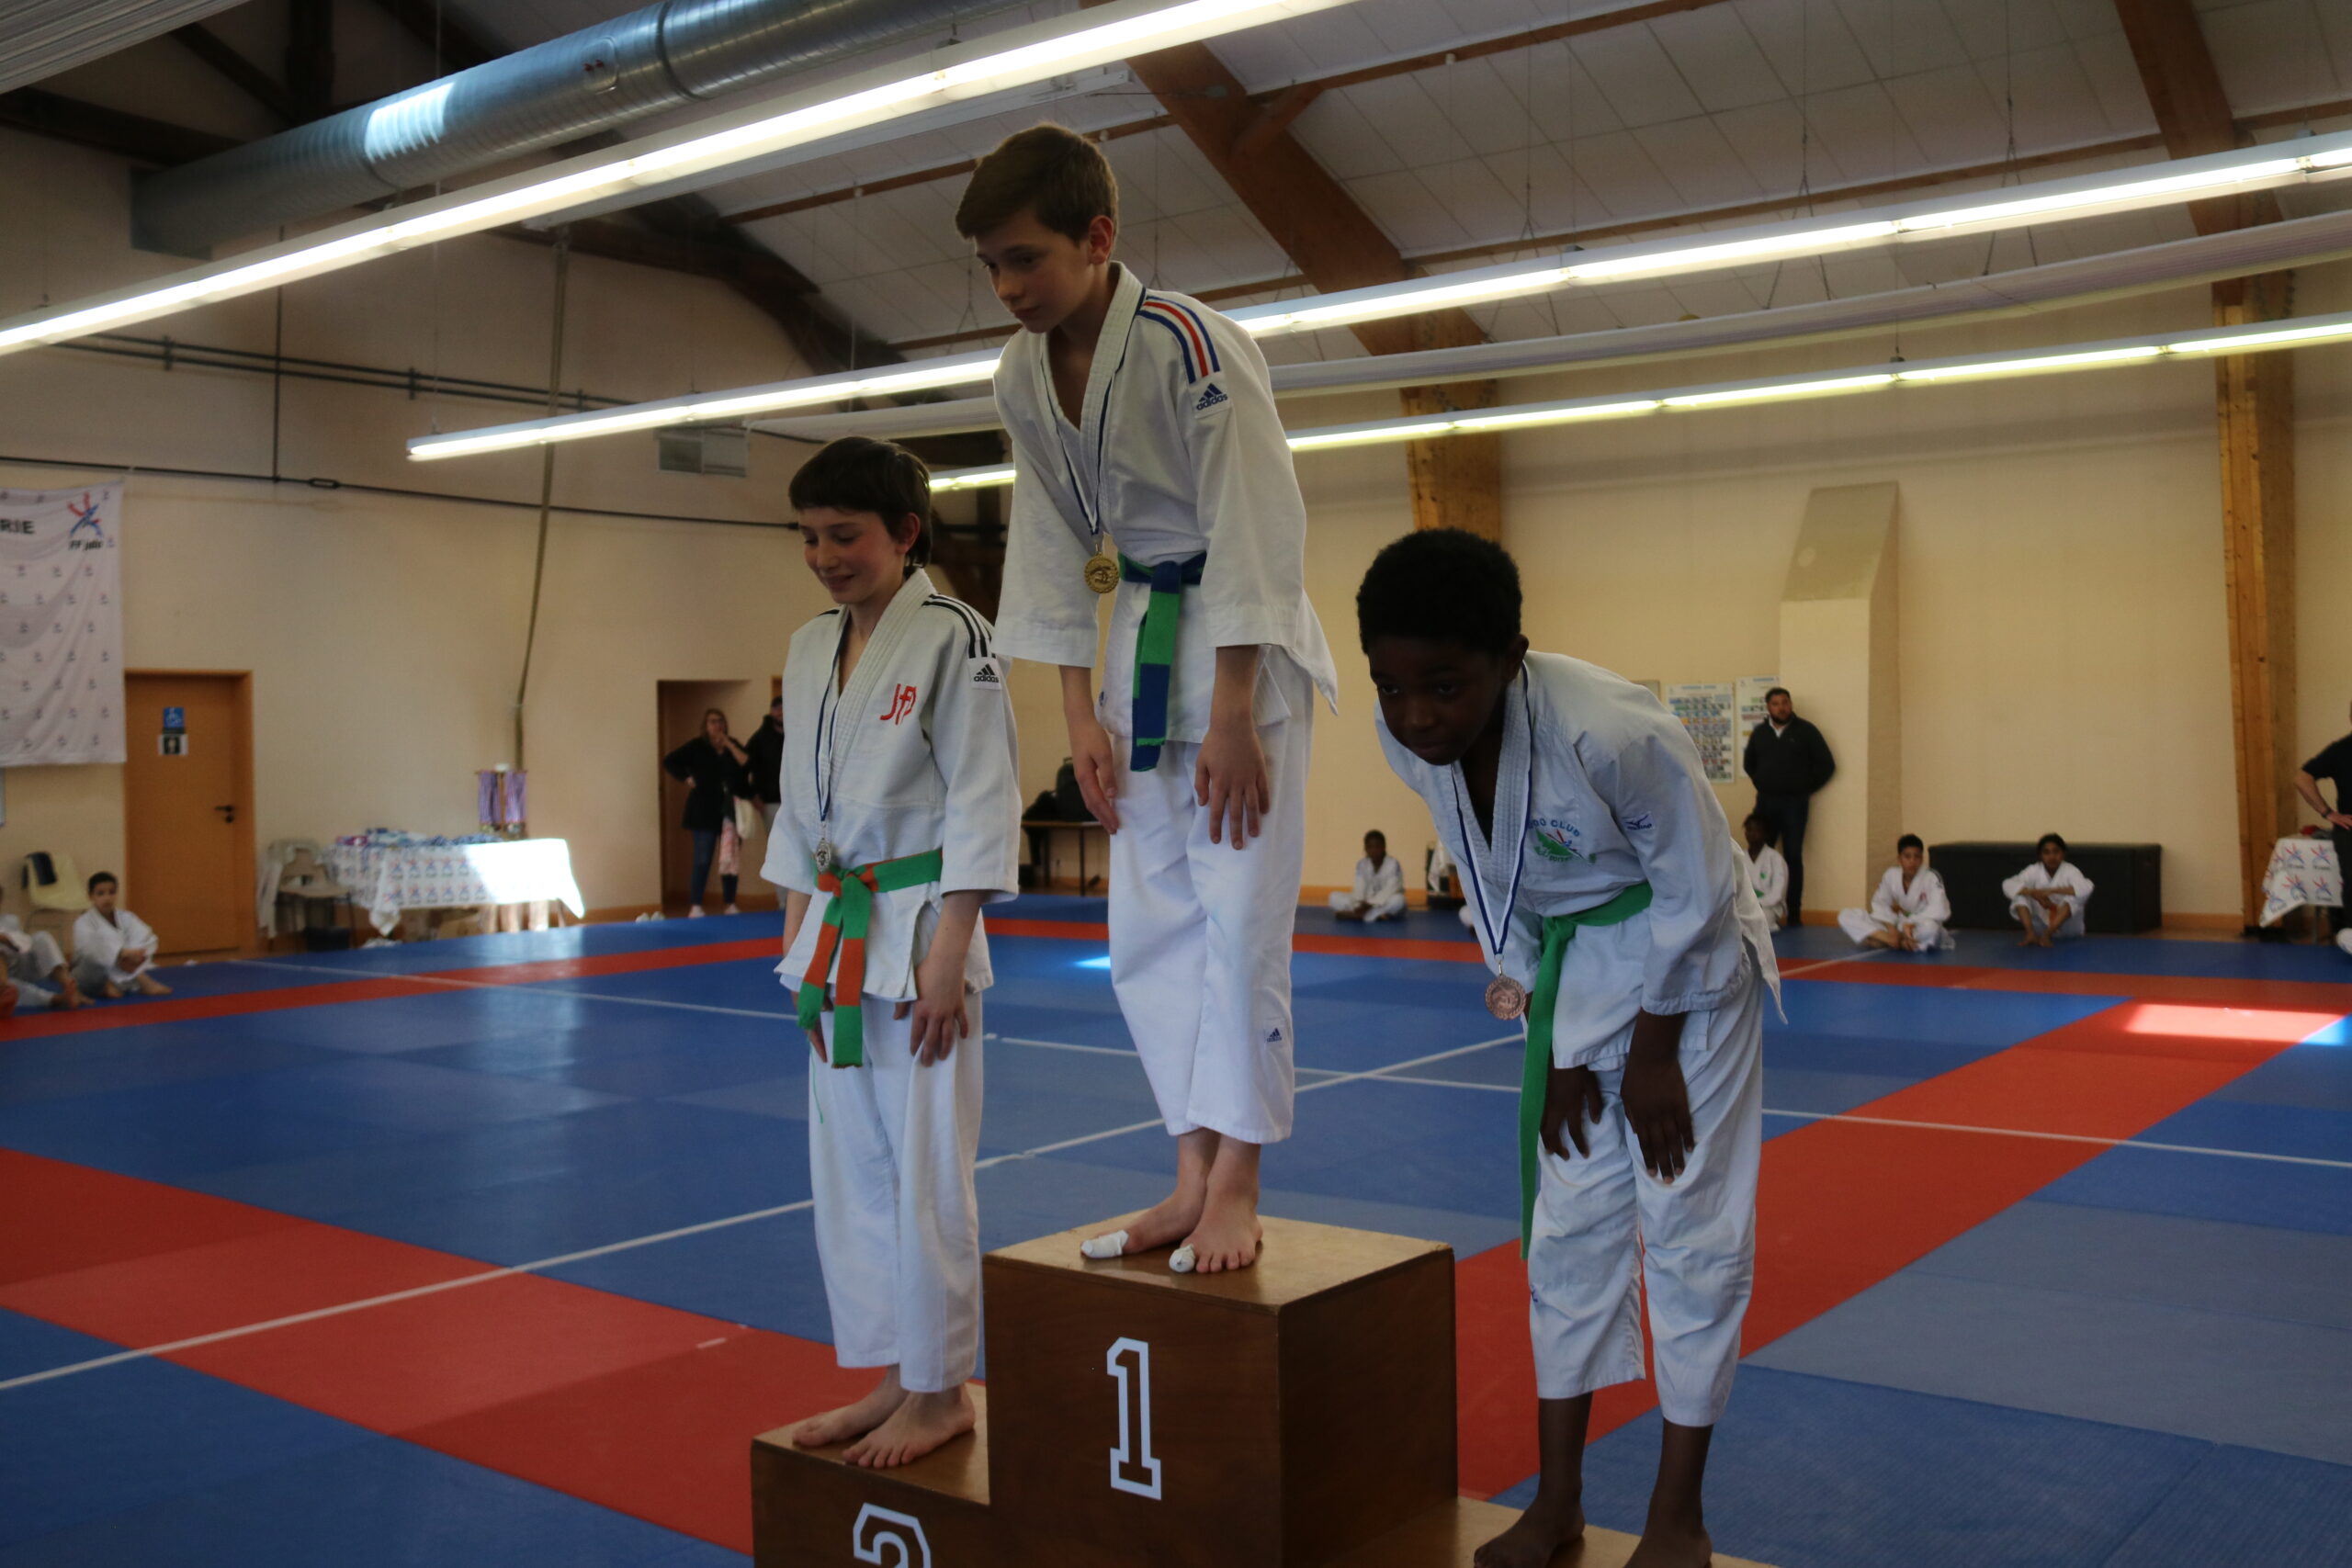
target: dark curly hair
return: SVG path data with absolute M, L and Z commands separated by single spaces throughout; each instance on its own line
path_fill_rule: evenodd
M 1507 654 L 1521 633 L 1521 592 L 1519 573 L 1513 559 L 1498 543 L 1458 529 L 1432 529 L 1410 533 L 1382 548 L 1366 572 L 1357 594 L 1360 642 L 1366 652 L 1379 637 L 1396 637 L 1445 642 L 1497 656 Z

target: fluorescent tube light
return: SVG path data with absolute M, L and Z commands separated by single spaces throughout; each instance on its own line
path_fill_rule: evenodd
M 1983 230 L 2188 199 L 2225 187 L 2245 188 L 2352 171 L 2352 133 L 2340 133 L 2166 164 L 2017 187 L 2006 202 L 1917 203 L 1826 222 L 1784 222 L 1692 244 L 1674 240 L 1631 245 L 1571 264 L 1555 255 L 1539 265 L 1520 263 L 1242 309 L 1231 319 L 1256 336 L 1314 330 L 1548 290 L 1561 286 L 1625 280 L 1831 251 L 1884 240 L 1933 239 L 1965 229 Z M 647 405 L 659 412 L 640 422 L 628 410 L 576 413 L 410 442 L 412 457 L 440 457 L 617 433 L 665 423 L 777 412 L 857 396 L 983 382 L 991 377 L 998 355 L 989 351 L 874 374 L 855 390 L 842 391 L 842 377 L 813 378 Z M 884 375 L 904 375 L 910 380 L 883 384 Z
M 2158 357 L 2165 351 L 2156 344 L 2130 346 L 1906 369 L 1895 373 L 1900 381 L 1931 381 L 1974 378 L 2002 378 Z
M 1012 484 L 1016 472 L 1014 467 L 1002 467 L 948 471 L 933 476 L 930 487 L 933 493 Z
M 1670 408 L 1696 408 L 1738 402 L 1754 402 L 1802 399 L 1886 386 L 1896 380 L 1893 374 L 1882 372 L 1805 381 L 1760 384 L 1663 397 L 1659 400 Z
M 1351 0 L 1113 0 L 1105 6 L 933 51 L 934 64 L 908 74 L 906 62 L 887 65 L 830 87 L 791 94 L 598 152 L 270 246 L 246 259 L 214 263 L 92 301 L 31 313 L 0 325 L 0 354 L 115 328 L 346 266 L 359 261 L 574 206 L 632 188 L 741 163 L 960 100 L 1031 84 L 1055 74 L 1345 4 Z M 945 59 L 975 49 L 987 51 L 967 59 Z
M 1347 427 L 1322 433 L 1310 433 L 1287 438 L 1293 451 L 1309 450 L 1336 446 L 1351 446 L 1413 439 L 1430 435 L 1450 434 L 1456 428 L 1456 422 L 1449 419 L 1404 423 L 1384 423 L 1360 427 Z
M 2175 355 L 2230 353 L 2314 344 L 2352 337 L 2352 318 L 2337 317 L 2318 323 L 2294 327 L 2255 327 L 2167 344 L 2165 350 Z
M 1472 433 L 1624 416 L 1655 412 L 1663 405 L 1652 398 L 1562 408 L 1541 408 L 1466 415 L 1453 422 L 1455 431 Z

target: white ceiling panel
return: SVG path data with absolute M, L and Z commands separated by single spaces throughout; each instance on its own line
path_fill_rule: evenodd
M 1975 65 L 1962 63 L 1897 77 L 1885 84 L 1886 93 L 1914 141 L 1937 166 L 1963 166 L 2004 158 L 2007 141 L 2004 107 L 1987 87 Z
M 1717 6 L 1658 18 L 1648 28 L 1705 111 L 1717 112 L 1786 97 L 1786 90 L 1735 6 Z
M 1570 40 L 1574 51 L 1623 125 L 1637 126 L 1688 117 L 1702 112 L 1702 105 L 1650 28 L 1637 25 L 1581 36 Z
M 2343 96 L 2343 89 L 2327 49 L 2325 30 L 2311 0 L 2260 0 L 2203 16 L 2202 28 L 2232 106 L 2242 113 Z M 2341 14 L 2348 8 L 2340 5 L 2331 7 Z
M 1679 208 L 1696 209 L 1748 203 L 1767 195 L 1766 188 L 1748 173 L 1720 130 L 1708 118 L 1698 118 L 1640 128 L 1631 132 L 1667 179 Z
M 1737 10 L 1787 91 L 1799 94 L 1850 86 L 1875 79 L 1868 60 L 1832 0 L 1742 0 Z
M 1972 55 L 1962 35 L 1953 26 L 1942 0 L 1838 0 L 1839 12 L 1875 74 L 1885 78 L 1966 63 Z M 1998 5 L 2002 0 L 1977 0 L 1981 9 Z
M 1835 162 L 1844 184 L 1876 181 L 1960 160 L 1930 156 L 1917 144 L 1883 84 L 1872 84 L 1815 95 L 1807 102 L 1808 118 L 1815 140 Z

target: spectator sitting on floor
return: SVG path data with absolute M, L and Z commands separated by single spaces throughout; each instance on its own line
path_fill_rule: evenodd
M 1918 836 L 1905 833 L 1897 840 L 1898 863 L 1883 874 L 1869 908 L 1842 909 L 1838 921 L 1848 936 L 1860 946 L 1927 953 L 1951 942 L 1946 928 L 1951 917 L 1948 895 L 1938 873 L 1925 867 L 1925 844 Z
M 2004 894 L 2011 899 L 2010 908 L 2025 929 L 2019 946 L 2052 947 L 2054 937 L 2078 937 L 2085 933 L 2084 911 L 2094 885 L 2065 858 L 2067 847 L 2061 835 L 2044 834 L 2037 844 L 2038 861 L 2002 884 Z
M 1374 921 L 1400 919 L 1407 906 L 1402 864 L 1387 854 L 1385 835 L 1376 829 L 1366 833 L 1363 840 L 1365 853 L 1355 868 L 1353 886 L 1351 890 L 1329 895 L 1329 906 L 1340 920 Z
M 171 994 L 152 974 L 158 941 L 153 930 L 130 910 L 119 908 L 119 881 L 112 873 L 100 872 L 90 878 L 86 886 L 91 906 L 75 923 L 74 978 L 81 988 L 113 1000 L 121 998 L 127 986 L 150 998 Z
M 1749 813 L 1743 824 L 1751 872 L 1751 882 L 1771 929 L 1777 931 L 1787 923 L 1790 871 L 1785 860 L 1772 843 L 1772 827 L 1760 813 Z
M 25 932 L 17 915 L 0 915 L 0 958 L 5 958 L 6 974 L 18 990 L 18 1006 L 28 1009 L 45 1008 L 62 1011 L 88 1005 L 54 938 L 46 932 Z

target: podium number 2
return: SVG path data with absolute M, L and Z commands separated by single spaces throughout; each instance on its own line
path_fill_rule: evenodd
M 857 1562 L 889 1568 L 932 1568 L 932 1552 L 921 1521 L 911 1516 L 868 1503 L 863 1506 L 853 1526 L 853 1554 Z
M 1118 1444 L 1110 1450 L 1110 1483 L 1112 1488 L 1156 1500 L 1161 1498 L 1161 1464 L 1151 1451 L 1151 1391 L 1148 1344 L 1125 1337 L 1112 1344 L 1106 1357 L 1106 1372 L 1118 1382 Z

